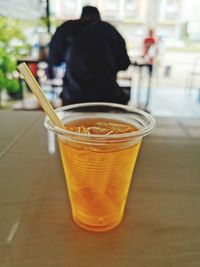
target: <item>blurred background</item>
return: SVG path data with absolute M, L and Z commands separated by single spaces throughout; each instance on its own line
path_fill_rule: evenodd
M 46 62 L 48 55 L 48 45 L 52 35 L 60 24 L 66 20 L 79 18 L 83 6 L 88 5 L 96 6 L 100 11 L 102 19 L 114 25 L 125 39 L 130 58 L 134 63 L 141 56 L 143 40 L 147 36 L 149 28 L 154 29 L 157 42 L 157 52 L 154 63 L 154 71 L 151 78 L 146 70 L 133 65 L 125 72 L 119 73 L 118 82 L 124 86 L 129 86 L 131 91 L 131 99 L 129 104 L 146 109 L 154 115 L 172 117 L 176 116 L 187 117 L 200 117 L 200 19 L 199 15 L 200 5 L 200 0 L 89 0 L 34 0 L 30 1 L 22 0 L 0 0 L 0 109 L 32 110 L 39 109 L 33 96 L 16 70 L 17 63 L 26 61 L 34 75 L 38 80 L 45 93 L 54 106 L 60 106 L 59 96 L 62 86 L 62 78 L 64 71 L 64 66 L 60 66 L 55 69 L 56 78 L 52 80 L 48 78 L 48 67 Z

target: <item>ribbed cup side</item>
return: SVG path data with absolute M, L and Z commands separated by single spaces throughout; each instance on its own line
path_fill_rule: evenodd
M 116 224 L 116 220 L 121 220 L 123 213 L 127 197 L 133 171 L 140 145 L 140 143 L 124 149 L 120 145 L 120 150 L 117 150 L 117 143 L 114 151 L 107 151 L 100 147 L 94 149 L 94 146 L 90 145 L 73 146 L 59 139 L 59 144 L 64 168 L 65 172 L 68 190 L 71 203 L 73 216 L 79 221 L 88 226 L 105 227 L 109 225 Z

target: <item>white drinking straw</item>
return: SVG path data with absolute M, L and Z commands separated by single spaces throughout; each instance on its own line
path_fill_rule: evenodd
M 65 129 L 63 124 L 59 118 L 58 117 L 51 104 L 46 97 L 43 92 L 41 88 L 36 80 L 28 67 L 25 63 L 21 63 L 17 68 L 23 76 L 26 82 L 36 97 L 39 103 L 47 115 L 54 126 Z

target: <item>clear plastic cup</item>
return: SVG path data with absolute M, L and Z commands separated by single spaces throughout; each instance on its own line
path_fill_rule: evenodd
M 141 143 L 143 137 L 151 133 L 155 124 L 154 118 L 149 114 L 143 111 L 128 106 L 110 103 L 85 103 L 66 106 L 55 110 L 64 125 L 66 125 L 74 121 L 86 119 L 103 120 L 113 120 L 122 122 L 125 124 L 134 126 L 137 130 L 133 132 L 124 133 L 120 133 L 120 126 L 118 134 L 91 134 L 66 130 L 53 126 L 47 117 L 45 119 L 45 126 L 48 130 L 53 132 L 58 136 L 58 140 L 66 181 L 74 221 L 83 228 L 93 231 L 107 231 L 113 228 L 119 224 L 123 217 L 125 207 L 135 164 Z

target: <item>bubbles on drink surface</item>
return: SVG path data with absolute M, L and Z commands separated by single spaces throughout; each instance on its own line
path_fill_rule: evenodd
M 77 120 L 67 124 L 65 126 L 67 130 L 83 134 L 89 134 L 97 135 L 95 134 L 102 135 L 106 135 L 121 134 L 134 132 L 138 130 L 137 128 L 130 124 L 122 122 L 118 120 L 108 119 L 100 118 L 86 118 L 88 119 L 81 120 Z

